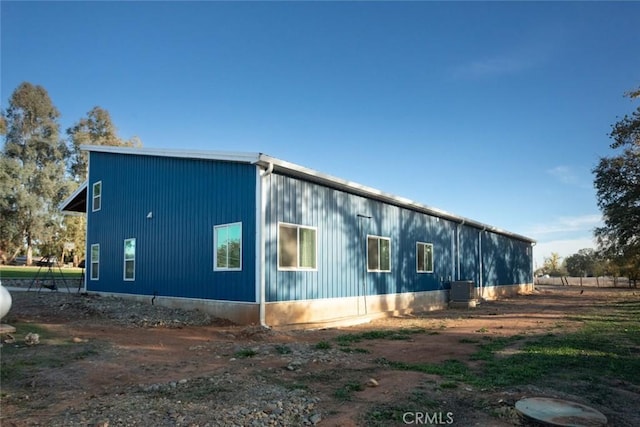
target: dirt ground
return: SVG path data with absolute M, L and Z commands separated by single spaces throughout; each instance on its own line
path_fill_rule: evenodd
M 218 319 L 200 318 L 176 310 L 159 314 L 165 321 L 147 321 L 160 307 L 131 305 L 118 299 L 49 292 L 13 292 L 13 309 L 3 322 L 17 325 L 16 341 L 3 343 L 2 362 L 3 376 L 0 422 L 1 426 L 66 425 L 114 426 L 119 425 L 296 425 L 353 426 L 370 425 L 381 419 L 379 425 L 419 424 L 421 413 L 440 414 L 435 424 L 469 426 L 508 426 L 524 424 L 512 407 L 522 397 L 541 396 L 581 399 L 564 393 L 528 386 L 488 391 L 463 385 L 448 387 L 445 380 L 436 375 L 388 368 L 381 360 L 410 363 L 435 363 L 454 359 L 481 369 L 481 362 L 469 359 L 478 346 L 469 344 L 484 336 L 540 335 L 561 326 L 565 332 L 579 328 L 580 323 L 569 319 L 572 313 L 582 313 L 611 298 L 619 298 L 632 290 L 539 286 L 534 294 L 483 303 L 473 309 L 452 309 L 409 316 L 379 319 L 353 327 L 314 330 L 266 329 L 233 325 Z M 384 331 L 404 331 L 396 338 L 339 340 L 347 336 L 361 336 L 369 331 L 384 335 Z M 32 327 L 41 334 L 40 344 L 27 346 L 19 335 Z M 388 412 L 400 408 L 409 414 L 389 422 Z

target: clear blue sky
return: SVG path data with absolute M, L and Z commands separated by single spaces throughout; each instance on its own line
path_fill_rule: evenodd
M 44 86 L 62 115 L 60 122 L 63 131 L 97 105 L 109 110 L 122 138 L 140 137 L 145 147 L 261 152 L 537 239 L 534 251 L 537 266 L 552 250 L 565 256 L 592 245 L 592 230 L 601 221 L 590 174 L 600 156 L 610 155 L 608 133 L 612 123 L 638 106 L 622 94 L 640 86 L 640 3 L 636 2 L 400 2 L 134 2 L 1 2 L 1 101 L 4 109 L 11 93 L 23 80 Z

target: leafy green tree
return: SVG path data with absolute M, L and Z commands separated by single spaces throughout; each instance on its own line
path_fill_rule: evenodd
M 136 137 L 129 140 L 124 140 L 118 136 L 116 127 L 113 123 L 109 112 L 101 107 L 97 106 L 88 112 L 86 117 L 81 119 L 73 126 L 66 130 L 70 142 L 71 152 L 69 166 L 69 171 L 74 181 L 80 183 L 86 179 L 87 167 L 87 154 L 81 151 L 80 146 L 85 145 L 124 146 L 135 147 L 141 146 L 140 140 Z
M 85 258 L 86 242 L 86 216 L 65 216 L 61 238 L 62 246 L 62 258 L 66 255 L 70 256 L 74 266 L 77 266 L 80 261 Z M 64 243 L 73 243 L 73 249 L 68 251 L 64 249 Z
M 18 213 L 14 203 L 14 198 L 8 195 L 13 194 L 14 182 L 12 178 L 11 169 L 14 165 L 3 156 L 0 159 L 0 258 L 3 263 L 7 263 L 18 255 L 23 246 L 23 238 L 18 219 Z
M 547 274 L 554 276 L 559 276 L 563 274 L 561 262 L 561 258 L 562 259 L 558 253 L 552 252 L 548 258 L 547 256 L 544 260 L 543 271 Z
M 623 149 L 623 152 L 611 157 L 602 157 L 593 171 L 595 177 L 594 182 L 599 207 L 603 213 L 604 226 L 594 230 L 600 249 L 604 255 L 622 268 L 623 274 L 634 280 L 640 277 L 640 107 L 630 115 L 626 115 L 612 126 L 610 136 L 613 141 L 610 145 L 612 149 Z M 626 95 L 632 98 L 640 98 L 640 89 Z
M 132 147 L 138 147 L 142 145 L 137 137 L 127 140 L 118 137 L 117 129 L 108 111 L 100 107 L 96 106 L 89 111 L 85 117 L 81 119 L 66 131 L 69 140 L 70 152 L 68 170 L 72 180 L 78 185 L 86 179 L 87 169 L 87 154 L 80 149 L 81 145 L 127 146 Z M 85 216 L 66 216 L 64 222 L 64 229 L 61 237 L 64 242 L 73 243 L 75 247 L 73 251 L 73 261 L 76 265 L 85 255 L 85 240 L 86 220 Z M 63 248 L 63 244 L 60 244 L 59 249 Z
M 570 276 L 581 277 L 594 276 L 598 267 L 597 262 L 596 252 L 590 248 L 581 249 L 576 253 L 565 258 L 564 264 L 567 271 Z
M 58 211 L 58 205 L 68 192 L 65 176 L 65 165 L 68 152 L 66 145 L 59 137 L 58 112 L 44 87 L 25 82 L 17 87 L 10 98 L 5 116 L 6 135 L 1 156 L 0 215 L 3 224 L 2 251 L 10 253 L 17 243 L 26 247 L 27 265 L 32 263 L 33 250 L 35 245 L 51 241 L 59 231 L 61 217 Z M 9 233 L 5 239 L 4 234 L 6 228 Z

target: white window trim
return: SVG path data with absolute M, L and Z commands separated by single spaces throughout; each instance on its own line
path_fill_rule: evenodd
M 433 271 L 434 265 L 434 247 L 433 243 L 422 242 L 418 241 L 417 243 L 416 241 L 416 272 L 419 274 L 432 274 L 434 270 Z M 418 249 L 419 245 L 430 246 L 431 248 L 431 256 L 432 260 L 431 265 L 432 269 L 430 270 L 419 270 L 418 267 Z
M 391 242 L 391 238 L 382 236 L 374 235 L 367 235 L 365 243 L 367 248 L 366 255 L 367 253 L 366 260 L 367 272 L 390 273 L 392 269 Z M 369 269 L 369 259 L 368 242 L 369 238 L 374 238 L 378 239 L 378 261 L 380 261 L 380 240 L 387 240 L 389 243 L 389 270 L 373 269 Z
M 221 224 L 213 226 L 213 249 L 214 253 L 213 260 L 213 271 L 242 271 L 243 244 L 242 235 L 242 222 L 235 222 L 233 223 Z M 217 238 L 216 229 L 229 227 L 236 225 L 240 225 L 240 268 L 217 267 Z
M 132 260 L 127 260 L 126 257 L 126 242 L 130 240 L 132 240 L 137 243 L 135 238 L 126 238 L 128 239 L 124 239 L 123 248 L 123 280 L 126 281 L 135 281 L 136 271 L 136 261 L 137 253 L 136 255 L 137 247 L 134 253 L 134 255 Z M 131 278 L 127 278 L 126 275 L 126 262 L 129 261 L 133 261 L 133 277 Z
M 99 280 L 100 266 L 100 244 L 93 244 L 91 245 L 90 254 L 90 263 L 89 276 L 90 280 L 95 281 Z M 98 248 L 98 259 L 96 260 L 93 259 L 93 250 L 94 246 Z M 97 269 L 98 275 L 94 278 L 93 276 L 94 264 L 98 264 L 98 271 Z
M 101 210 L 102 202 L 102 200 L 101 202 L 103 192 L 102 187 L 102 182 L 101 180 L 94 183 L 93 182 L 92 189 L 92 212 L 96 212 Z M 100 187 L 100 193 L 97 197 L 95 194 L 95 189 L 98 184 Z M 95 202 L 96 198 L 99 199 L 99 205 L 98 209 L 95 209 Z
M 309 272 L 318 271 L 318 231 L 317 227 L 284 222 L 277 222 L 277 243 L 276 247 L 277 255 L 277 267 L 278 271 L 307 271 Z M 298 267 L 281 267 L 280 262 L 280 226 L 282 225 L 292 227 L 296 227 L 297 231 Z M 315 234 L 315 268 L 303 267 L 300 266 L 300 228 L 314 230 Z

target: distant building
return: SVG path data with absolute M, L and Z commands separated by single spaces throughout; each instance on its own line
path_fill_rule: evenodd
M 83 146 L 89 154 L 88 180 L 61 205 L 64 212 L 87 212 L 87 270 L 85 286 L 86 291 L 152 300 L 163 305 L 198 308 L 242 324 L 257 323 L 276 325 L 318 322 L 389 312 L 398 313 L 446 307 L 451 281 L 472 280 L 480 297 L 489 298 L 533 289 L 532 239 L 261 154 L 161 150 L 97 146 Z

